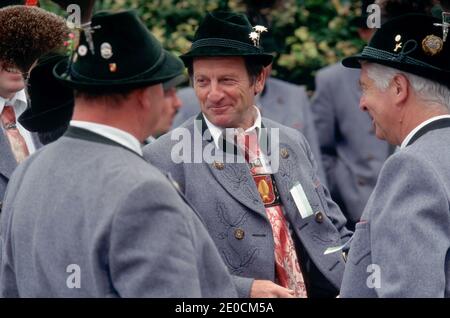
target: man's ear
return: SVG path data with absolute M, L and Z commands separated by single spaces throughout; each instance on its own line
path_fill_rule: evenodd
M 139 107 L 147 108 L 151 107 L 151 97 L 150 99 L 151 94 L 150 85 L 146 87 L 138 88 L 133 91 L 130 97 L 132 98 L 136 98 Z
M 266 78 L 268 73 L 266 69 L 262 69 L 264 70 L 256 77 L 255 84 L 255 95 L 256 95 L 262 92 L 264 87 Z
M 408 99 L 410 92 L 409 81 L 405 75 L 401 74 L 396 74 L 393 78 L 391 83 L 391 87 L 393 95 L 394 101 L 398 106 L 398 104 L 402 104 Z

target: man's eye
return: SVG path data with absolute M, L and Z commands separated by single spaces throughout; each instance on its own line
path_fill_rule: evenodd
M 207 81 L 204 79 L 196 79 L 196 85 L 202 86 L 206 85 Z
M 228 84 L 232 84 L 236 82 L 232 79 L 230 78 L 225 78 L 224 80 L 223 78 L 223 83 Z

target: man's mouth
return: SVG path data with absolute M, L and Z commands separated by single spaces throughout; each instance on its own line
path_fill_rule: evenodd
M 11 73 L 18 74 L 22 74 L 22 73 L 19 69 L 12 67 L 5 67 L 3 68 L 6 72 Z

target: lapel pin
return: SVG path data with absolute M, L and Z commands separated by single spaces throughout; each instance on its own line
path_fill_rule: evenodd
M 402 38 L 400 34 L 397 34 L 395 38 L 396 45 L 394 49 L 394 52 L 396 52 L 400 49 L 402 48 L 402 42 L 400 42 Z
M 448 32 L 450 25 L 447 21 L 450 17 L 450 12 L 442 12 L 442 23 L 435 23 L 432 25 L 437 26 L 441 26 L 443 31 L 443 36 L 442 41 L 445 42 L 448 35 Z
M 434 56 L 442 51 L 444 42 L 443 41 L 440 37 L 433 35 L 428 35 L 423 39 L 422 44 L 422 48 L 425 53 L 426 54 L 430 56 Z
M 82 57 L 86 55 L 88 51 L 87 47 L 85 45 L 81 45 L 77 48 L 79 49 L 77 50 L 79 55 Z
M 114 73 L 115 72 L 117 71 L 117 64 L 115 63 L 110 63 L 109 66 L 110 72 Z
M 101 56 L 105 59 L 109 59 L 113 56 L 112 47 L 109 43 L 105 42 L 106 43 L 102 43 L 100 49 Z

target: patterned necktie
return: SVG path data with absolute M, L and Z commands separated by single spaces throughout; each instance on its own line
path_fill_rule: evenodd
M 16 123 L 16 119 L 13 107 L 9 105 L 5 105 L 3 110 L 0 116 L 2 124 L 11 147 L 12 152 L 17 162 L 19 163 L 23 161 L 28 157 L 29 153 L 25 140 L 17 128 Z
M 243 152 L 247 162 L 251 164 L 251 172 L 262 200 L 265 206 L 266 213 L 272 228 L 274 243 L 275 264 L 277 283 L 286 288 L 294 290 L 296 297 L 303 298 L 307 298 L 307 292 L 294 243 L 289 231 L 287 221 L 283 213 L 281 203 L 276 186 L 271 174 L 267 174 L 267 168 L 261 164 L 260 151 L 258 144 L 258 139 L 256 131 L 244 134 L 237 135 L 237 144 Z

